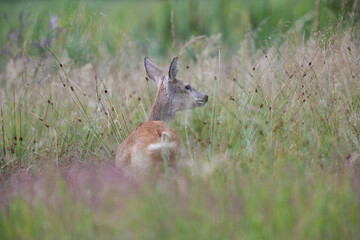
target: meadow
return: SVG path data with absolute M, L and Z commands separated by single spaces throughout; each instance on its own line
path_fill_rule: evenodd
M 295 4 L 290 1 L 272 0 L 268 1 L 142 1 L 125 1 L 1 2 L 0 39 L 2 52 L 0 63 L 0 239 L 360 239 L 360 50 L 359 1 L 319 1 L 318 10 L 313 0 Z M 153 177 L 142 181 L 128 177 L 114 165 L 114 153 L 121 142 L 138 124 L 146 119 L 156 94 L 156 84 L 146 77 L 143 61 L 144 56 L 150 56 L 165 72 L 173 56 L 179 56 L 180 76 L 209 97 L 209 104 L 204 108 L 178 113 L 170 125 L 181 135 L 184 151 L 177 179 L 164 175 L 161 183 Z

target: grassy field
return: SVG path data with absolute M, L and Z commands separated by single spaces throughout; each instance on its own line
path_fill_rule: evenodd
M 0 31 L 2 54 L 0 61 L 0 239 L 360 239 L 360 75 L 359 60 L 360 52 L 358 15 L 352 15 L 356 1 L 349 1 L 341 7 L 330 1 L 321 1 L 319 18 L 306 16 L 314 13 L 313 1 L 304 1 L 302 7 L 295 6 L 291 16 L 283 16 L 279 6 L 289 6 L 282 1 L 274 1 L 243 9 L 249 18 L 244 24 L 259 23 L 266 18 L 252 8 L 276 9 L 280 16 L 260 34 L 255 28 L 240 27 L 235 32 L 237 20 L 230 17 L 224 24 L 219 19 L 227 12 L 236 11 L 236 1 L 229 1 L 223 6 L 215 1 L 208 5 L 209 10 L 220 9 L 220 16 L 208 21 L 207 30 L 199 30 L 181 22 L 181 12 L 186 13 L 183 18 L 190 21 L 191 14 L 185 8 L 191 1 L 146 2 L 141 1 L 116 3 L 82 2 L 48 3 L 34 2 L 0 3 L 7 16 L 2 18 Z M 147 81 L 142 60 L 146 54 L 166 71 L 173 56 L 179 55 L 180 67 L 179 76 L 210 97 L 207 107 L 177 114 L 170 125 L 179 132 L 184 146 L 183 166 L 176 177 L 164 175 L 161 181 L 152 178 L 141 181 L 130 178 L 114 166 L 114 152 L 123 139 L 141 122 L 145 120 L 155 98 L 156 86 L 151 80 Z M 143 4 L 154 12 L 168 15 L 139 12 L 141 19 L 125 9 L 136 9 L 137 4 Z M 280 21 L 294 21 L 283 29 Z M 337 12 L 328 18 L 324 17 L 323 12 Z M 206 5 L 203 1 L 196 1 L 199 9 Z M 170 20 L 172 7 L 174 11 L 173 25 Z M 212 16 L 198 15 L 205 21 Z M 343 18 L 337 16 L 339 12 L 346 12 Z M 148 26 L 143 19 L 152 19 Z M 118 16 L 120 22 L 112 24 Z
M 31 1 L 8 1 L 0 2 L 1 9 L 0 26 L 0 42 L 3 46 L 18 35 L 7 36 L 12 32 L 21 28 L 21 34 L 19 41 L 12 47 L 13 51 L 20 46 L 28 54 L 33 54 L 39 52 L 31 46 L 34 42 L 52 45 L 55 51 L 63 51 L 65 48 L 70 57 L 77 62 L 84 63 L 111 55 L 118 51 L 126 42 L 133 41 L 143 52 L 160 57 L 170 53 L 175 54 L 190 38 L 202 35 L 210 36 L 221 33 L 221 45 L 225 54 L 230 55 L 239 48 L 239 43 L 251 32 L 254 36 L 256 46 L 266 46 L 273 41 L 282 42 L 288 30 L 294 27 L 294 21 L 307 40 L 314 29 L 324 30 L 329 34 L 333 33 L 332 29 L 337 27 L 340 17 L 346 22 L 358 21 L 357 10 L 357 0 L 321 0 L 317 6 L 314 0 L 291 1 L 285 0 L 259 0 L 255 1 L 241 0 L 184 0 L 180 1 L 168 0 L 129 0 L 111 1 L 107 0 L 75 1 L 68 0 L 60 1 L 49 1 L 35 0 Z M 58 30 L 52 28 L 53 24 L 49 24 L 54 17 L 59 17 Z M 61 32 L 61 39 L 52 40 Z M 171 20 L 175 26 L 172 32 Z

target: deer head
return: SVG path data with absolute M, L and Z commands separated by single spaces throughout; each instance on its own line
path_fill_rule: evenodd
M 208 100 L 208 96 L 198 91 L 185 81 L 177 77 L 179 69 L 178 64 L 178 59 L 176 56 L 171 63 L 169 69 L 168 74 L 164 74 L 149 58 L 145 57 L 144 62 L 146 71 L 149 77 L 156 82 L 158 89 L 156 99 L 148 119 L 148 121 L 160 120 L 168 123 L 174 116 L 176 112 L 184 110 L 194 109 L 194 108 L 206 106 Z

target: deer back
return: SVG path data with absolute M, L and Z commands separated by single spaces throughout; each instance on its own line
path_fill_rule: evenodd
M 162 121 L 147 121 L 139 124 L 137 128 L 121 143 L 116 152 L 116 165 L 121 168 L 126 167 L 130 167 L 131 169 L 142 170 L 148 169 L 150 167 L 161 171 L 165 167 L 174 167 L 181 148 L 181 141 L 178 133 Z

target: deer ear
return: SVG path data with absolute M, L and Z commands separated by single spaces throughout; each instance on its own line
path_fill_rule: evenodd
M 172 81 L 174 80 L 177 75 L 179 70 L 178 63 L 178 57 L 175 57 L 172 61 L 170 65 L 169 72 L 169 80 Z
M 161 80 L 162 80 L 164 75 L 163 73 L 158 66 L 157 66 L 147 57 L 145 57 L 144 60 L 145 69 L 147 74 L 150 78 L 156 82 L 157 86 L 160 86 Z

